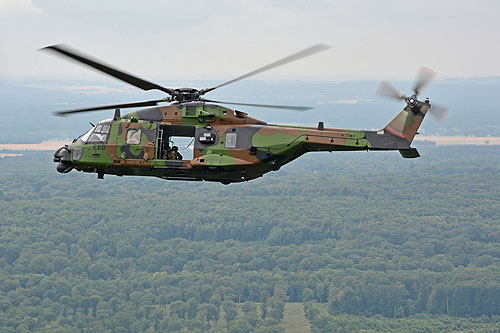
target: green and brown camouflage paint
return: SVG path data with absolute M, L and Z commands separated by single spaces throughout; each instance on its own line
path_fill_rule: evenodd
M 413 107 L 407 106 L 381 131 L 371 131 L 313 127 L 298 127 L 278 125 L 271 125 L 251 117 L 245 113 L 221 106 L 198 102 L 185 103 L 185 104 L 151 108 L 135 111 L 108 121 L 111 126 L 106 142 L 94 143 L 79 139 L 65 148 L 69 155 L 64 162 L 79 171 L 99 173 L 100 179 L 104 174 L 150 176 L 166 179 L 215 181 L 225 183 L 247 181 L 261 176 L 270 171 L 277 170 L 282 166 L 307 152 L 316 151 L 393 150 L 399 150 L 404 157 L 419 157 L 418 152 L 410 145 L 426 113 L 430 107 L 429 103 L 419 102 Z M 159 148 L 159 133 L 173 127 L 186 129 L 194 133 L 193 160 L 163 160 Z M 127 141 L 127 134 L 134 130 L 136 135 L 135 142 Z M 199 140 L 204 136 L 212 136 L 214 143 L 207 143 Z M 73 153 L 77 147 L 84 152 L 76 159 Z M 229 133 L 234 140 L 230 143 L 226 140 Z M 72 170 L 68 168 L 64 172 Z

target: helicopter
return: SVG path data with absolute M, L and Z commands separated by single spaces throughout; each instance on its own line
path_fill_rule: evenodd
M 315 127 L 275 125 L 250 117 L 247 113 L 220 105 L 224 104 L 307 111 L 310 107 L 229 102 L 212 100 L 202 97 L 207 93 L 232 83 L 328 49 L 329 45 L 317 44 L 231 80 L 208 88 L 169 88 L 147 81 L 80 52 L 66 45 L 58 44 L 41 49 L 80 63 L 143 90 L 158 90 L 169 95 L 161 99 L 60 111 L 54 113 L 60 117 L 77 113 L 115 109 L 113 118 L 101 121 L 71 143 L 58 149 L 54 154 L 58 172 L 67 173 L 73 170 L 97 174 L 97 179 L 103 179 L 105 174 L 120 176 L 151 176 L 167 180 L 206 181 L 228 184 L 256 179 L 271 171 L 277 171 L 284 165 L 308 152 L 321 151 L 377 151 L 398 150 L 403 158 L 416 158 L 420 156 L 416 148 L 410 146 L 427 112 L 442 122 L 448 111 L 446 107 L 431 105 L 428 98 L 423 101 L 416 99 L 422 89 L 435 75 L 434 71 L 421 67 L 411 96 L 406 96 L 387 81 L 382 81 L 376 94 L 406 102 L 404 108 L 382 129 L 377 131 L 328 128 L 321 122 Z M 173 140 L 178 138 L 191 139 L 192 159 L 184 159 Z M 130 112 L 121 116 L 121 109 L 150 107 Z M 171 103 L 165 106 L 157 106 L 162 103 Z

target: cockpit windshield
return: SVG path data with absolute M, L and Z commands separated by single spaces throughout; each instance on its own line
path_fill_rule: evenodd
M 106 143 L 107 141 L 111 126 L 111 122 L 107 121 L 104 121 L 99 123 L 93 128 L 79 138 L 81 140 L 85 143 Z

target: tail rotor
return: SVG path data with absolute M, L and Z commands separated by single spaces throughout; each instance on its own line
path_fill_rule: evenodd
M 408 97 L 387 81 L 382 81 L 377 90 L 377 95 L 380 96 L 398 100 L 404 100 L 411 109 L 412 109 L 420 103 L 422 103 L 416 98 L 421 92 L 423 88 L 425 88 L 436 75 L 436 73 L 430 69 L 425 67 L 421 67 L 417 76 L 414 87 L 414 94 Z M 450 108 L 434 104 L 433 103 L 428 111 L 433 118 L 434 119 L 439 122 L 443 122 L 447 115 Z M 426 99 L 425 103 L 430 103 L 429 99 Z

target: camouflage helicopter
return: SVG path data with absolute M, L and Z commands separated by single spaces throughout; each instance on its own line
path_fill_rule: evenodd
M 322 121 L 315 127 L 272 125 L 251 117 L 247 113 L 219 105 L 226 104 L 297 110 L 302 111 L 311 109 L 307 107 L 226 102 L 206 99 L 202 96 L 218 88 L 327 49 L 328 45 L 318 44 L 216 86 L 199 90 L 194 88 L 166 88 L 113 67 L 64 45 L 54 45 L 43 48 L 97 70 L 146 91 L 159 90 L 170 96 L 155 100 L 84 108 L 57 112 L 61 116 L 77 113 L 111 109 L 115 109 L 113 118 L 99 122 L 92 129 L 56 151 L 54 157 L 58 172 L 67 173 L 74 169 L 80 171 L 94 173 L 101 179 L 107 174 L 118 175 L 153 176 L 168 180 L 212 181 L 227 184 L 255 179 L 268 172 L 276 170 L 307 152 L 318 151 L 398 150 L 404 158 L 415 158 L 420 156 L 417 150 L 410 145 L 427 112 L 439 119 L 444 119 L 447 109 L 430 105 L 429 99 L 420 102 L 417 97 L 423 87 L 434 77 L 435 73 L 427 69 L 422 69 L 417 78 L 413 95 L 406 96 L 384 80 L 379 87 L 378 94 L 403 101 L 407 104 L 400 113 L 382 129 L 378 131 L 325 128 Z M 192 140 L 192 159 L 184 159 L 175 145 L 173 138 L 186 138 Z M 150 107 L 121 115 L 120 109 L 144 107 Z M 172 103 L 166 106 L 156 106 L 160 103 Z

